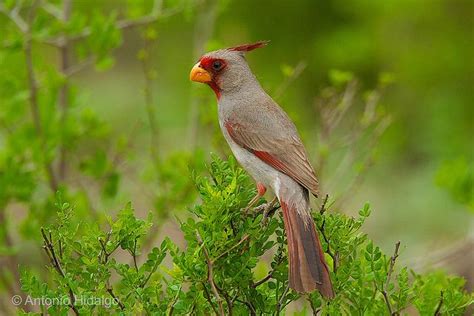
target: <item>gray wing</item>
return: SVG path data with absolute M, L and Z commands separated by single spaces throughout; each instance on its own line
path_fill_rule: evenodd
M 244 109 L 246 111 L 241 111 L 236 115 L 230 115 L 224 123 L 224 125 L 232 139 L 239 145 L 255 155 L 260 159 L 274 168 L 287 175 L 309 190 L 313 194 L 317 196 L 319 187 L 319 184 L 313 168 L 310 163 L 305 149 L 298 135 L 296 128 L 284 111 L 277 104 L 267 104 Z

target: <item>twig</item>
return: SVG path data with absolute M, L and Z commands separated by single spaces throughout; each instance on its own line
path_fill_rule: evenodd
M 256 315 L 256 311 L 253 305 L 249 302 L 236 298 L 235 297 L 235 301 L 236 301 L 245 305 L 246 305 L 250 312 L 250 314 L 251 316 L 255 316 Z
M 272 269 L 265 277 L 258 281 L 253 284 L 252 285 L 253 288 L 255 288 L 268 281 L 273 276 L 274 270 Z
M 4 259 L 0 261 L 0 266 L 5 267 L 5 273 L 8 268 L 13 276 L 14 282 L 7 278 L 3 271 L 0 272 L 0 284 L 3 283 L 5 290 L 6 288 L 10 297 L 20 294 L 24 302 L 25 296 L 20 287 L 20 273 L 19 268 L 18 257 L 16 253 L 12 253 L 11 255 L 6 255 Z M 2 208 L 0 211 L 0 232 L 1 236 L 4 241 L 4 245 L 9 249 L 14 248 L 14 244 L 11 236 L 9 231 L 7 218 L 6 214 L 6 210 Z M 22 307 L 27 311 L 32 311 L 30 305 L 26 304 Z
M 313 316 L 317 316 L 321 311 L 321 308 L 317 308 L 314 306 L 314 302 L 312 301 L 310 296 L 308 295 L 307 294 L 306 298 L 310 305 L 312 312 Z
M 280 314 L 284 300 L 286 299 L 286 296 L 289 290 L 289 283 L 286 287 L 279 300 L 276 307 L 276 314 L 277 316 L 280 315 Z
M 183 11 L 185 7 L 176 7 L 178 8 L 169 9 L 162 12 L 158 14 L 154 13 L 147 15 L 134 19 L 126 19 L 117 21 L 115 27 L 120 30 L 123 30 L 146 25 L 156 22 L 161 19 L 169 17 L 177 14 Z M 90 27 L 86 27 L 80 33 L 70 36 L 67 40 L 73 41 L 77 41 L 85 38 L 91 35 L 92 31 Z M 60 37 L 44 39 L 44 43 L 58 47 L 65 45 L 64 39 L 62 36 Z
M 41 6 L 42 9 L 49 14 L 58 20 L 61 20 L 63 16 L 63 13 L 60 8 L 53 4 L 48 2 L 49 1 L 42 1 Z M 70 1 L 65 1 L 68 2 Z
M 205 47 L 212 35 L 217 14 L 218 8 L 218 0 L 209 0 L 204 2 L 205 4 L 198 8 L 195 20 L 193 39 L 193 52 L 192 56 L 194 63 L 204 51 Z M 199 133 L 200 122 L 199 111 L 199 99 L 192 93 L 190 101 L 188 115 L 188 128 L 186 138 L 191 149 L 193 149 L 197 146 Z
M 138 272 L 137 258 L 136 247 L 137 249 L 137 239 L 135 239 L 134 242 L 134 246 L 133 251 L 130 252 L 133 258 L 133 260 L 134 266 L 136 271 Z
M 333 253 L 330 247 L 330 243 L 329 239 L 326 235 L 325 230 L 325 226 L 326 220 L 324 217 L 321 227 L 319 227 L 320 232 L 328 246 L 327 248 L 327 252 L 331 257 L 333 260 L 333 271 L 336 272 L 338 267 L 338 257 L 337 253 Z
M 303 72 L 307 66 L 307 63 L 304 61 L 299 61 L 298 63 L 293 70 L 290 76 L 284 80 L 276 90 L 274 96 L 276 100 L 280 98 L 288 88 Z
M 212 260 L 212 263 L 214 263 L 221 258 L 229 253 L 240 245 L 250 237 L 249 235 L 244 235 L 240 241 L 236 244 L 229 248 L 229 249 L 222 253 L 218 256 Z
M 22 33 L 27 33 L 28 29 L 28 25 L 21 17 L 18 13 L 18 10 L 13 9 L 15 10 L 8 11 L 2 3 L 0 3 L 0 12 L 4 13 L 17 27 Z
M 64 45 L 59 48 L 60 52 L 60 72 L 65 78 L 65 79 L 59 90 L 59 97 L 58 102 L 60 113 L 60 122 L 61 130 L 64 131 L 66 123 L 69 105 L 69 85 L 68 78 L 66 75 L 66 71 L 70 68 L 69 61 L 70 42 L 64 33 L 63 38 Z M 64 180 L 66 173 L 66 147 L 63 139 L 60 145 L 59 154 L 58 176 L 59 180 Z M 70 18 L 72 7 L 72 0 L 65 0 L 63 6 L 61 18 L 63 23 L 67 23 Z
M 210 296 L 210 294 L 207 289 L 205 284 L 203 282 L 202 284 L 204 291 L 205 296 L 213 310 L 216 315 L 218 314 L 218 312 L 214 306 L 214 305 Z
M 442 290 L 440 293 L 440 299 L 437 307 L 435 311 L 434 316 L 438 316 L 442 315 L 441 310 L 442 306 L 444 302 L 444 293 Z
M 281 248 L 279 248 L 277 252 L 277 257 L 275 261 L 275 268 L 274 268 L 262 279 L 252 284 L 252 287 L 255 288 L 268 281 L 273 275 L 278 266 L 280 265 L 283 260 L 283 254 L 281 250 Z
M 329 197 L 329 196 L 330 195 L 326 194 L 319 211 L 321 215 L 325 213 L 326 211 L 326 207 Z
M 33 122 L 34 126 L 43 146 L 45 146 L 46 141 L 44 138 L 39 109 L 38 96 L 38 88 L 37 81 L 35 76 L 32 58 L 32 38 L 30 26 L 32 23 L 34 18 L 36 7 L 36 1 L 32 6 L 28 15 L 28 20 L 27 27 L 25 31 L 25 36 L 24 51 L 27 74 L 27 78 L 29 89 L 29 96 L 30 110 L 32 114 Z M 53 192 L 57 191 L 58 186 L 52 165 L 48 162 L 46 157 L 42 157 L 45 158 L 44 167 L 48 176 L 49 184 L 50 187 Z
M 108 260 L 109 256 L 119 247 L 115 247 L 112 251 L 113 252 L 107 252 L 106 247 L 106 245 L 108 242 L 113 231 L 109 231 L 106 238 L 105 242 L 100 238 L 99 237 L 99 242 L 101 246 L 101 251 L 99 254 L 99 258 L 102 258 L 102 263 L 105 264 L 109 261 Z M 109 277 L 106 281 L 106 290 L 119 306 L 123 311 L 125 308 L 124 304 L 121 301 L 115 294 L 113 290 L 113 288 L 110 284 L 110 279 Z
M 153 67 L 151 63 L 151 50 L 152 40 L 145 37 L 143 50 L 144 54 L 140 58 L 142 66 L 142 70 L 144 75 L 145 81 L 144 93 L 145 99 L 145 106 L 146 108 L 148 121 L 151 133 L 150 138 L 150 151 L 154 166 L 157 163 L 159 158 L 157 148 L 158 150 L 159 143 L 158 145 L 159 133 L 158 126 L 156 120 L 155 106 L 153 98 L 153 89 L 152 91 L 153 78 L 152 71 Z
M 181 285 L 178 290 L 173 300 L 173 301 L 170 302 L 169 307 L 168 316 L 172 316 L 173 314 L 174 309 L 174 305 L 175 305 L 179 297 L 179 295 L 181 291 L 182 285 Z
M 226 301 L 228 309 L 228 316 L 232 316 L 233 314 L 233 300 L 231 300 L 229 295 L 227 294 L 228 293 L 216 285 L 216 289 L 217 288 L 219 292 L 221 292 L 224 297 L 224 298 Z
M 397 312 L 393 312 L 393 311 L 387 291 L 388 286 L 389 286 L 395 263 L 397 258 L 398 258 L 399 254 L 400 241 L 398 241 L 395 245 L 395 250 L 390 260 L 389 268 L 387 272 L 387 278 L 385 284 L 382 285 L 382 293 L 388 310 L 390 315 L 397 315 Z
M 202 247 L 204 255 L 206 259 L 208 272 L 208 281 L 210 285 L 219 307 L 219 312 L 220 316 L 225 315 L 221 297 L 220 296 L 217 289 L 214 279 L 213 270 L 213 262 L 210 257 L 207 249 L 204 244 L 199 232 L 196 231 L 196 235 L 198 243 Z
M 123 309 L 124 311 L 125 307 L 124 305 L 115 294 L 112 287 L 109 283 L 109 281 L 107 281 L 107 291 L 111 296 L 114 300 L 118 304 L 122 311 Z
M 56 255 L 54 247 L 51 232 L 49 235 L 49 239 L 46 234 L 44 228 L 41 228 L 41 232 L 43 239 L 44 244 L 43 248 L 45 251 L 51 263 L 55 269 L 61 276 L 62 278 L 66 279 L 66 275 Z M 69 285 L 67 284 L 70 301 L 70 307 L 76 315 L 80 315 L 79 314 L 78 310 L 74 303 L 76 302 L 74 293 Z
M 66 79 L 75 75 L 94 63 L 95 62 L 95 58 L 94 57 L 90 57 L 77 64 L 71 65 L 66 69 L 63 71 L 63 75 Z

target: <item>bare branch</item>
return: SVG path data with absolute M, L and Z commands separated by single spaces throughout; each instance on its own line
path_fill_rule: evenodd
M 273 275 L 275 271 L 281 263 L 282 262 L 284 257 L 282 252 L 280 247 L 277 252 L 277 258 L 275 261 L 275 267 L 262 279 L 254 283 L 253 283 L 252 287 L 255 288 L 264 283 L 268 281 Z
M 120 20 L 116 22 L 116 29 L 123 30 L 146 25 L 156 22 L 160 20 L 177 14 L 184 10 L 183 6 L 171 9 L 165 10 L 160 13 L 154 13 L 137 18 L 133 19 L 128 19 Z M 91 35 L 91 29 L 88 27 L 86 27 L 78 34 L 73 35 L 67 38 L 68 41 L 77 41 L 85 38 Z M 44 43 L 59 47 L 65 46 L 65 39 L 62 35 L 61 37 L 51 38 L 43 40 Z
M 61 20 L 63 17 L 63 13 L 60 8 L 53 4 L 47 1 L 42 1 L 41 4 L 41 8 L 46 12 L 55 18 L 59 20 Z M 71 1 L 67 1 L 65 2 L 69 2 Z
M 214 312 L 217 316 L 218 312 L 215 307 L 210 296 L 210 294 L 207 289 L 207 288 L 203 282 L 202 284 L 204 291 L 205 296 L 210 305 L 214 311 Z
M 176 303 L 179 297 L 180 291 L 181 293 L 181 287 L 183 286 L 180 286 L 173 300 L 173 301 L 170 302 L 169 306 L 169 310 L 167 315 L 169 316 L 173 315 L 174 307 L 174 306 Z
M 290 76 L 284 80 L 276 90 L 274 96 L 274 97 L 277 101 L 284 93 L 288 88 L 303 72 L 306 68 L 308 64 L 304 61 L 299 61 L 298 63 L 293 70 Z
M 43 146 L 46 141 L 45 141 L 42 128 L 40 112 L 39 113 L 38 90 L 38 86 L 34 70 L 32 54 L 32 43 L 30 25 L 32 24 L 35 14 L 36 8 L 36 4 L 33 4 L 28 15 L 27 27 L 25 36 L 26 38 L 24 45 L 24 51 L 28 85 L 29 87 L 29 101 L 33 122 L 37 133 L 40 138 Z M 45 161 L 44 167 L 48 176 L 49 184 L 50 187 L 53 192 L 57 191 L 58 186 L 54 171 L 51 165 L 48 161 Z
M 213 263 L 215 263 L 215 262 L 229 253 L 240 245 L 250 237 L 249 235 L 245 235 L 238 243 L 234 245 L 224 252 L 212 260 Z
M 41 232 L 43 239 L 44 246 L 43 247 L 53 267 L 60 274 L 62 278 L 66 279 L 66 275 L 56 254 L 54 247 L 51 233 L 49 233 L 49 238 L 46 234 L 44 228 L 41 228 Z M 68 284 L 68 289 L 70 301 L 70 307 L 75 314 L 75 315 L 79 315 L 78 309 L 75 305 L 76 299 L 71 287 Z
M 327 201 L 328 203 L 329 196 L 330 195 L 326 194 L 321 206 L 320 209 L 319 213 L 321 214 L 321 215 L 325 213 L 326 209 Z
M 329 239 L 326 234 L 325 229 L 325 225 L 326 221 L 324 217 L 321 227 L 318 227 L 320 232 L 328 246 L 327 248 L 327 252 L 333 260 L 333 271 L 336 272 L 338 267 L 338 261 L 339 257 L 337 252 L 335 253 L 331 250 L 330 246 L 330 242 Z
M 68 68 L 64 69 L 63 74 L 66 78 L 73 76 L 80 72 L 89 66 L 93 65 L 95 61 L 95 59 L 94 57 L 90 57 L 79 63 L 74 65 L 70 65 Z
M 289 290 L 289 284 L 288 284 L 285 289 L 277 304 L 276 309 L 276 315 L 280 315 L 281 309 L 284 308 L 284 301 L 286 300 L 286 296 Z
M 442 290 L 440 293 L 440 299 L 437 307 L 435 311 L 434 316 L 440 316 L 442 315 L 441 310 L 442 306 L 444 302 L 444 293 Z
M 258 281 L 253 284 L 252 287 L 256 288 L 257 287 L 266 282 L 272 277 L 275 270 L 272 269 L 265 277 Z
M 202 248 L 204 255 L 206 259 L 208 272 L 208 282 L 210 285 L 219 307 L 219 312 L 220 316 L 225 315 L 221 297 L 220 296 L 218 291 L 214 280 L 213 269 L 213 262 L 210 257 L 207 249 L 204 244 L 199 232 L 196 231 L 196 234 L 197 240 L 199 244 Z
M 15 7 L 15 9 L 8 11 L 2 3 L 0 3 L 0 12 L 4 13 L 17 27 L 22 33 L 27 33 L 29 28 L 27 23 L 24 20 L 18 13 L 18 7 Z
M 139 58 L 142 65 L 142 69 L 145 81 L 144 92 L 145 100 L 145 104 L 150 131 L 150 151 L 153 164 L 157 163 L 159 159 L 158 151 L 159 143 L 158 145 L 159 134 L 158 123 L 157 125 L 155 107 L 153 95 L 153 73 L 152 75 L 153 68 L 151 54 L 152 56 L 152 40 L 145 38 L 144 41 L 143 54 Z
M 63 83 L 59 91 L 59 98 L 58 102 L 60 113 L 60 122 L 61 130 L 64 130 L 65 128 L 70 100 L 69 95 L 69 85 L 68 78 L 66 75 L 66 79 Z M 70 66 L 70 62 L 69 57 L 71 46 L 70 48 L 70 43 L 65 34 L 63 36 L 64 40 L 64 44 L 59 48 L 60 52 L 60 71 L 64 77 L 66 72 Z M 63 142 L 60 144 L 59 155 L 58 176 L 59 180 L 64 180 L 66 173 L 66 164 L 67 154 L 65 144 Z M 72 0 L 65 0 L 63 5 L 63 9 L 60 18 L 66 24 L 70 18 L 72 7 Z M 58 8 L 52 6 L 56 9 Z
M 400 241 L 399 241 L 395 244 L 395 248 L 394 253 L 390 259 L 390 262 L 389 267 L 387 273 L 387 277 L 386 281 L 384 285 L 382 285 L 382 293 L 388 310 L 390 315 L 397 315 L 398 313 L 399 312 L 394 312 L 392 307 L 387 289 L 390 283 L 391 277 L 397 257 L 398 259 L 399 253 Z

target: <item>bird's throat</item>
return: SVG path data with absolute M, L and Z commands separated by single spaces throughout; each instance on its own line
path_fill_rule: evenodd
M 218 100 L 219 99 L 220 99 L 221 94 L 221 90 L 215 81 L 211 81 L 207 83 L 215 93 Z

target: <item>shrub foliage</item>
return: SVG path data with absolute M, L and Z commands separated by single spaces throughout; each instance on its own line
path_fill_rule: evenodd
M 56 223 L 42 230 L 45 251 L 50 261 L 48 280 L 44 281 L 27 268 L 22 270 L 22 290 L 34 297 L 65 297 L 69 305 L 42 306 L 42 311 L 54 314 L 65 314 L 70 308 L 77 314 L 134 314 L 201 315 L 210 313 L 231 315 L 284 314 L 291 302 L 299 301 L 290 308 L 306 313 L 310 311 L 324 315 L 352 314 L 385 315 L 399 315 L 415 308 L 421 315 L 462 314 L 473 300 L 473 296 L 463 291 L 463 280 L 439 272 L 419 275 L 396 263 L 401 243 L 396 243 L 393 255 L 386 255 L 360 229 L 371 211 L 367 203 L 356 218 L 328 211 L 326 202 L 314 215 L 331 268 L 336 297 L 333 301 L 324 300 L 317 292 L 302 296 L 288 288 L 286 241 L 281 213 L 276 209 L 265 220 L 261 211 L 263 203 L 246 214 L 243 210 L 255 192 L 253 185 L 249 178 L 233 159 L 225 161 L 213 156 L 208 176 L 197 175 L 193 178 L 202 201 L 189 209 L 189 215 L 179 223 L 187 245 L 182 250 L 167 237 L 147 254 L 141 253 L 141 245 L 152 224 L 152 218 L 137 219 L 130 204 L 120 211 L 114 220 L 109 219 L 107 228 L 78 219 L 72 206 L 58 198 L 56 205 L 58 209 Z M 84 305 L 88 298 L 109 298 L 109 305 Z

